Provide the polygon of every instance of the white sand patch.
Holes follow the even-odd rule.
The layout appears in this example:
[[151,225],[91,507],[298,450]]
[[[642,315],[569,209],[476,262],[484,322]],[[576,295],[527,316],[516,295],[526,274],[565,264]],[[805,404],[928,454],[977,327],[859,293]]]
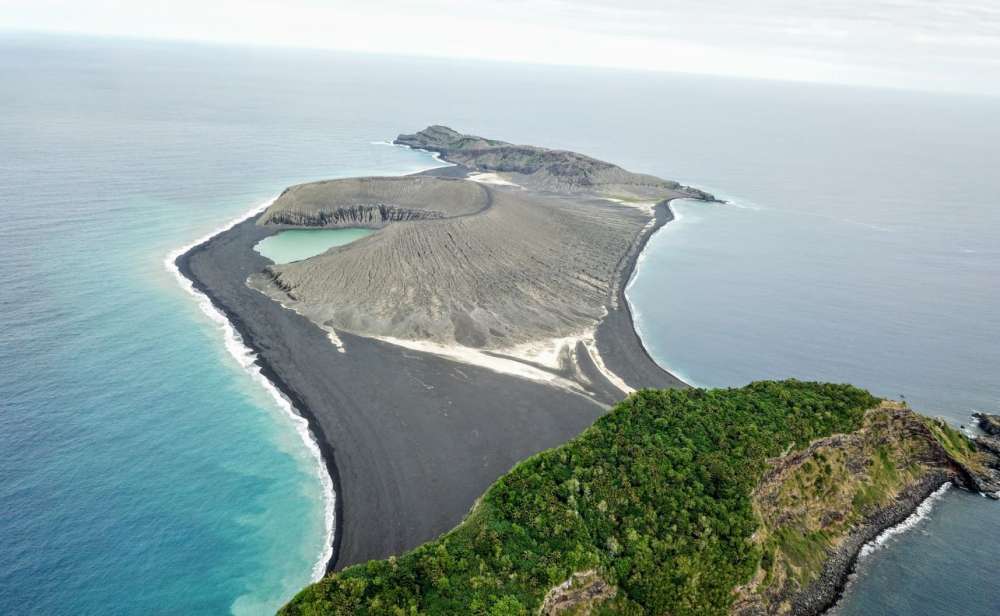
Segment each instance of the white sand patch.
[[598,370],[617,388],[627,395],[636,391],[606,367],[599,354],[594,336],[594,328],[576,335],[537,340],[506,348],[483,350],[456,344],[448,344],[388,337],[375,337],[376,339],[408,349],[434,354],[456,361],[488,369],[498,373],[507,374],[580,391],[580,384],[554,373],[564,367],[563,360],[567,355],[573,364],[572,368],[579,379],[585,380],[584,374],[580,373],[576,356],[577,345],[582,342]]
[[[374,336],[375,339],[408,349],[437,355],[460,362],[489,369],[499,373],[508,374],[543,382],[555,383],[560,381],[575,388],[577,386],[550,372],[524,363],[517,360],[527,358],[513,358],[499,357],[486,353],[481,350],[456,344],[449,345],[428,341],[404,339],[385,336]],[[509,354],[499,351],[493,351],[497,353]]]
[[567,349],[571,352],[576,349],[577,344],[593,336],[592,330],[580,334],[558,338],[543,339],[495,350],[493,352],[538,364],[554,370],[561,369],[560,358]]
[[611,371],[604,363],[598,351],[595,339],[593,337],[583,341],[588,350],[589,354],[599,371],[617,388],[627,395],[635,392],[635,389],[629,386],[616,374]]
[[472,173],[467,176],[467,179],[476,182],[488,184],[507,186],[522,188],[521,186],[505,179],[496,173],[487,173]]
[[342,353],[346,353],[343,342],[338,335],[335,330],[331,329],[326,329],[328,339],[334,345],[338,352]]
[[631,208],[640,210],[650,216],[654,216],[654,210],[659,201],[654,201],[650,202],[644,201],[630,201],[614,198],[604,198],[605,200]]

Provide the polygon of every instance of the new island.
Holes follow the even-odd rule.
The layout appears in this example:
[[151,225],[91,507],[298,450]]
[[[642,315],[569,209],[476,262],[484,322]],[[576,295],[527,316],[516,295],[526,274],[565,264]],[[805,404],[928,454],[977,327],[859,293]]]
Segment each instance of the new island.
[[[598,614],[819,614],[835,603],[864,545],[909,517],[926,498],[952,484],[989,494],[1000,490],[1000,445],[994,436],[969,437],[945,424],[851,386],[791,381],[754,383],[738,390],[692,389],[651,360],[635,330],[624,290],[648,237],[673,218],[668,203],[677,198],[716,202],[710,193],[571,152],[507,143],[433,126],[394,142],[434,153],[451,165],[409,176],[338,179],[289,187],[265,210],[196,246],[176,259],[179,270],[224,313],[256,355],[262,372],[309,422],[333,481],[336,497],[334,544],[326,578],[304,590],[282,610],[289,614]],[[365,228],[373,233],[304,259],[277,264],[254,249],[264,240],[290,230]]]

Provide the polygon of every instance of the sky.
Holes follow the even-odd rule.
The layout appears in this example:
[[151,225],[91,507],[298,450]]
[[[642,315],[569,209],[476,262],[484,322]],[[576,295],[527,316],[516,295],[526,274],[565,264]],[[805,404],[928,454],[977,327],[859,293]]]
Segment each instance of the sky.
[[1000,95],[1000,0],[536,0],[471,0],[161,0],[0,0],[0,29],[67,32],[146,38],[351,50],[365,52],[623,68],[963,92]]

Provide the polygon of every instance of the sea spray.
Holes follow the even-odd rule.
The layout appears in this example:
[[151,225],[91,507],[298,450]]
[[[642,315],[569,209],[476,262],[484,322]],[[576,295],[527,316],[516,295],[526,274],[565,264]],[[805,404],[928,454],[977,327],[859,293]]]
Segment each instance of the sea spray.
[[182,288],[197,299],[201,311],[220,327],[223,333],[225,348],[241,367],[271,395],[277,405],[291,421],[300,437],[316,463],[317,474],[323,487],[324,495],[324,516],[325,536],[322,550],[312,570],[312,580],[317,581],[321,579],[332,556],[335,515],[335,494],[332,481],[318,444],[310,429],[307,420],[297,412],[289,399],[269,380],[265,377],[256,361],[258,357],[244,342],[242,337],[225,316],[212,302],[208,296],[196,289],[192,281],[183,275],[176,263],[178,258],[192,249],[262,212],[278,198],[273,197],[205,236],[168,254],[163,264],[175,277]]
[[417,172],[443,167],[458,166],[454,163],[448,162],[441,158],[440,153],[420,148],[416,148],[408,145],[396,143],[390,140],[384,140],[371,142],[372,145],[383,145],[403,148],[415,151],[423,152],[428,154],[439,164],[434,166],[418,170]]
[[949,481],[938,488],[919,504],[912,514],[900,523],[885,530],[872,540],[865,544],[858,553],[857,562],[837,603],[827,613],[833,615],[840,614],[844,599],[851,591],[859,579],[858,564],[881,549],[888,547],[889,540],[902,534],[913,528],[928,517],[932,510],[935,503],[942,498],[952,485]]
[[951,486],[951,482],[946,482],[921,502],[913,513],[902,522],[885,530],[874,539],[864,545],[859,553],[858,560],[863,559],[885,546],[890,539],[906,532],[928,517],[934,505],[948,490]]

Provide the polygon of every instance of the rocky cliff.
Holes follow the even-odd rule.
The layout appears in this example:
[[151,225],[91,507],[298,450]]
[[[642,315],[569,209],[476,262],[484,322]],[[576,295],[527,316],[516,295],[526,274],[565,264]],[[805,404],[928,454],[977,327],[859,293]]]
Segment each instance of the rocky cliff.
[[488,204],[488,193],[480,186],[470,182],[448,181],[432,177],[408,176],[404,177],[373,177],[338,179],[297,185],[286,189],[257,221],[259,225],[281,225],[315,227],[357,227],[380,228],[390,223],[445,218],[471,214],[484,210]]
[[862,547],[888,528],[903,522],[930,494],[947,482],[972,490],[990,493],[1000,489],[1000,476],[988,466],[997,462],[995,455],[981,448],[940,420],[923,417],[896,403],[886,402],[866,414],[861,429],[849,434],[838,434],[812,443],[808,448],[770,460],[770,466],[753,493],[753,503],[762,524],[752,539],[763,550],[759,568],[749,583],[739,588],[732,612],[741,616],[773,614],[813,615],[822,613],[838,599]]
[[994,415],[977,412],[972,414],[977,421],[980,428],[987,434],[991,436],[1000,436],[1000,415]]

